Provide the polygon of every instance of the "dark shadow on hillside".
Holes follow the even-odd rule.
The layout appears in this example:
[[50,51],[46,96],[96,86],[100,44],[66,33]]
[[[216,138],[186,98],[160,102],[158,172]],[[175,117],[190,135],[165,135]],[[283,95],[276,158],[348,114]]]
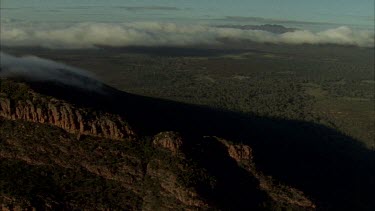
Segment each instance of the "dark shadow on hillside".
[[21,56],[25,54],[36,55],[41,54],[49,54],[58,52],[63,55],[75,54],[79,54],[83,55],[87,54],[89,55],[93,53],[98,54],[98,53],[106,55],[131,54],[137,54],[153,56],[178,57],[213,57],[222,56],[230,54],[257,53],[266,53],[266,51],[258,50],[254,49],[251,45],[246,48],[243,48],[243,43],[239,43],[235,48],[231,47],[219,46],[200,46],[178,47],[166,46],[162,47],[158,46],[132,46],[122,47],[100,46],[96,49],[76,49],[72,50],[68,49],[51,49],[40,47],[11,47],[3,46],[2,50],[11,54]]
[[107,51],[113,53],[121,53],[142,54],[152,56],[157,56],[180,57],[213,57],[222,56],[230,54],[239,54],[251,52],[256,53],[264,53],[263,51],[250,49],[232,48],[219,48],[217,47],[205,48],[197,46],[198,47],[153,47],[133,46],[117,48],[115,47],[110,47],[104,46],[102,51]]
[[217,207],[222,210],[257,210],[271,200],[267,194],[259,188],[260,185],[258,180],[246,170],[238,166],[237,162],[229,157],[227,149],[222,143],[218,142],[215,138],[209,137],[204,138],[195,137],[187,141],[184,146],[187,157],[192,160],[198,165],[207,171],[209,175],[215,175],[215,181],[213,187],[205,188],[208,184],[197,185],[197,191],[207,199],[214,202]]
[[99,96],[94,93],[89,94],[65,87],[51,89],[49,85],[41,84],[33,84],[34,88],[44,93],[66,99],[85,106],[95,107],[112,112],[122,114],[141,135],[152,135],[161,131],[178,131],[191,140],[201,140],[202,136],[212,135],[222,137],[234,142],[241,142],[253,147],[256,166],[266,174],[286,184],[302,190],[318,204],[322,209],[347,210],[371,210],[375,208],[375,202],[373,198],[375,187],[375,153],[367,149],[359,142],[350,137],[344,135],[333,129],[320,125],[308,122],[267,118],[256,116],[247,116],[231,112],[220,111],[204,107],[163,100],[129,94],[108,87],[104,88],[111,94]]

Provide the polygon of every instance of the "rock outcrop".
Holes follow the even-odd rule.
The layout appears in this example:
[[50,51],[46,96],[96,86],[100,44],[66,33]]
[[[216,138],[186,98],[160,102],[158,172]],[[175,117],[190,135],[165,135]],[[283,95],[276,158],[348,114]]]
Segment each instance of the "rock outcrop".
[[45,97],[39,95],[31,92],[29,99],[21,99],[15,100],[7,97],[7,93],[3,93],[0,96],[0,117],[11,120],[23,120],[38,123],[45,123],[59,127],[70,133],[73,133],[79,135],[88,135],[105,138],[119,140],[131,138],[135,136],[135,134],[128,124],[120,116],[107,113],[83,108],[79,108],[64,101]]
[[229,144],[226,142],[222,142],[226,145],[228,152],[229,156],[236,160],[238,162],[244,162],[242,161],[248,162],[252,162],[253,156],[252,148],[246,145],[237,145]]
[[178,133],[174,132],[162,132],[154,136],[153,144],[155,147],[159,147],[167,150],[172,152],[175,155],[179,153],[182,147],[183,143],[181,136]]

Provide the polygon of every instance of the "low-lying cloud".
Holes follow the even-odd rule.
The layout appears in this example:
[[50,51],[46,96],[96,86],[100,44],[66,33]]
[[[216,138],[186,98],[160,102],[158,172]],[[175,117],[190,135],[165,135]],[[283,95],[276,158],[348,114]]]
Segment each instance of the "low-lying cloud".
[[93,75],[84,70],[49,60],[40,58],[35,56],[31,56],[17,57],[1,52],[0,53],[0,78],[4,78],[21,79],[29,81],[40,82],[50,81],[51,82],[59,82],[63,84],[92,90],[100,90],[101,84],[94,79]]
[[38,46],[50,48],[93,48],[99,45],[119,47],[122,46],[184,46],[204,44],[209,45],[219,45],[223,44],[224,40],[249,41],[264,43],[285,44],[324,44],[353,45],[363,47],[374,47],[374,32],[363,30],[352,30],[351,28],[344,26],[319,32],[313,32],[306,30],[300,30],[279,34],[257,30],[248,30],[229,28],[224,28],[206,25],[195,25],[168,23],[149,22],[139,22],[135,23],[112,24],[106,23],[81,23],[63,28],[43,28],[22,26],[18,27],[11,25],[2,24],[1,29],[1,44],[8,46]]

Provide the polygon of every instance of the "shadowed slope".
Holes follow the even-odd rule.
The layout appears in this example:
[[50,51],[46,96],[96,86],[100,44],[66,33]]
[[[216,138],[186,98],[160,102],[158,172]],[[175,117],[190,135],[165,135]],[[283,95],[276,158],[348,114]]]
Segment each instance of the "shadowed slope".
[[[281,182],[290,185],[299,189],[312,198],[320,209],[356,209],[369,210],[375,207],[372,197],[375,186],[374,152],[367,149],[357,141],[330,128],[309,122],[268,118],[241,114],[225,111],[220,111],[205,107],[186,104],[170,101],[128,94],[103,85],[102,90],[106,94],[69,87],[60,84],[46,83],[35,83],[30,86],[38,92],[66,100],[81,106],[93,108],[122,115],[135,130],[137,134],[146,136],[153,135],[161,131],[177,131],[187,138],[192,146],[200,146],[203,136],[218,136],[236,143],[249,144],[254,150],[255,162],[260,170]],[[196,156],[197,161],[206,166],[204,157]],[[219,148],[211,146],[218,150],[214,150],[214,154],[219,153]],[[227,162],[222,160],[223,165]],[[209,161],[213,165],[213,160]],[[233,176],[233,180],[238,179]]]
[[[353,208],[369,209],[375,207],[374,201],[370,198],[375,188],[374,179],[375,172],[374,165],[374,152],[367,149],[359,142],[330,128],[314,123],[290,120],[274,119],[256,116],[247,116],[236,113],[216,110],[205,107],[134,95],[118,91],[109,87],[103,87],[108,95],[96,96],[94,101],[90,95],[83,95],[77,92],[71,92],[68,96],[64,87],[58,94],[62,97],[80,104],[93,106],[124,115],[129,123],[141,135],[152,135],[162,131],[178,131],[192,140],[201,140],[196,137],[207,136],[219,136],[236,143],[237,142],[248,144],[254,148],[255,161],[261,170],[279,180],[302,190],[313,198],[322,208]],[[43,88],[48,86],[38,84],[35,88],[43,92],[51,90]],[[56,94],[56,88],[53,93],[50,92],[46,94]]]

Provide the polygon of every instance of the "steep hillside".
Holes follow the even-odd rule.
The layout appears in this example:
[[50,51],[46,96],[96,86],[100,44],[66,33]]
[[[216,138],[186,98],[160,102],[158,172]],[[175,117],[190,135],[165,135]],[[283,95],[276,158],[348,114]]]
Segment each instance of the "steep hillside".
[[78,140],[72,135],[55,127],[22,121],[0,120],[0,128],[1,194],[0,200],[4,207],[33,207],[39,209],[80,209],[84,208],[140,210],[171,209],[169,210],[184,209],[192,210],[201,209],[238,209],[287,207],[302,208],[314,208],[315,206],[302,192],[290,187],[277,184],[257,171],[252,160],[251,148],[231,145],[214,139],[207,140],[202,152],[186,151],[182,149],[186,141],[179,134],[172,132],[163,132],[158,134],[150,140],[146,139],[135,142],[130,140],[118,141],[85,136]]
[[331,129],[309,123],[247,116],[196,106],[123,93],[103,85],[103,89],[98,93],[54,83],[29,83],[1,80],[0,88],[0,201],[3,207],[50,209],[76,209],[153,210],[157,209],[168,210],[217,210],[288,209],[299,210],[341,208],[345,207],[367,209],[375,206],[370,198],[374,180],[373,154],[353,140]]

